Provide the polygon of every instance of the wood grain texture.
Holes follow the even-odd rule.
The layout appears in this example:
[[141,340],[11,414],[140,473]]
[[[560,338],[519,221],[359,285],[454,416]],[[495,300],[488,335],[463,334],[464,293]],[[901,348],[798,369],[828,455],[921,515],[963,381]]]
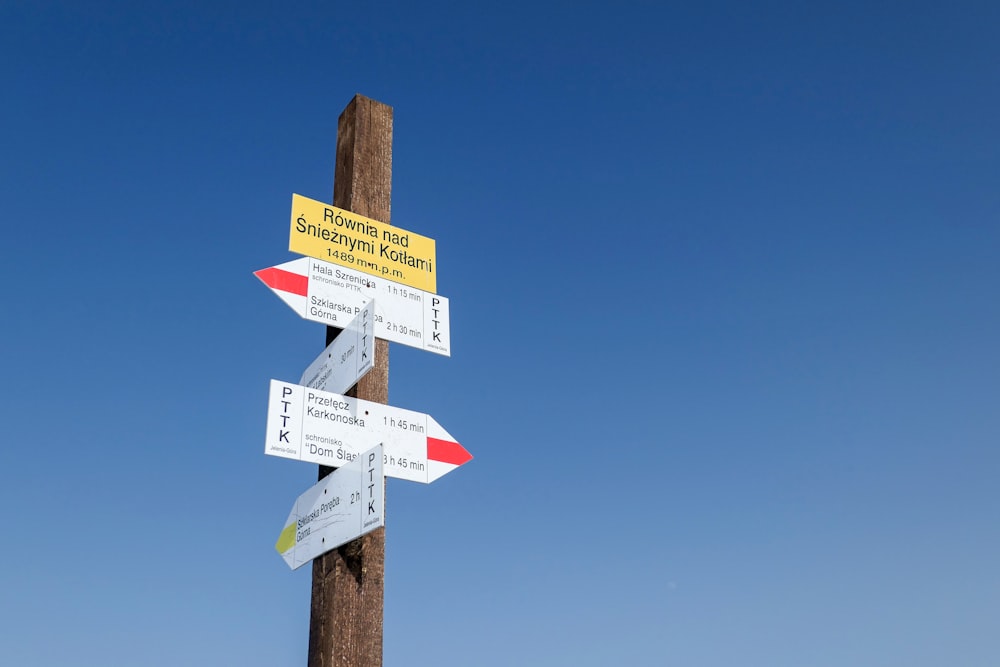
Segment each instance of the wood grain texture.
[[[314,559],[308,661],[309,667],[378,667],[382,665],[385,538],[385,528],[381,527],[354,541]],[[357,94],[339,116],[333,205],[387,223],[391,223],[392,108]],[[376,339],[374,367],[347,395],[385,404],[388,400],[388,341]],[[342,330],[328,326],[326,345]],[[320,465],[319,474],[320,480],[335,469]]]

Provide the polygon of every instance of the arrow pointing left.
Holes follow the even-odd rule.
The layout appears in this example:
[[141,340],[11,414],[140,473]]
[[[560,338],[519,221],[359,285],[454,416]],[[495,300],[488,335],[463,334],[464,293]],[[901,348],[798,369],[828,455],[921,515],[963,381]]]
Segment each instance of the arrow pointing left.
[[325,477],[298,498],[289,515],[275,547],[291,568],[295,569],[316,557],[384,525],[384,498],[383,451],[381,446],[377,446]]
[[376,337],[450,357],[450,326],[449,301],[446,297],[401,285],[385,279],[357,272],[316,259],[301,258],[254,272],[258,278],[300,316],[308,320],[342,328],[372,299],[376,301],[374,320]]
[[373,333],[374,309],[374,301],[369,301],[348,325],[307,368],[300,379],[300,384],[313,388],[336,393],[345,393],[367,373],[372,369],[374,361],[374,343],[375,337]]

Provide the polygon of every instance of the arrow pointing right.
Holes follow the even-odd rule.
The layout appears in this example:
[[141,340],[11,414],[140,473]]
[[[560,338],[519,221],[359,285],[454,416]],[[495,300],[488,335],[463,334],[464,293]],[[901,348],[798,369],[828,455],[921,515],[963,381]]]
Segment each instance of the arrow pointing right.
[[429,415],[271,379],[265,442],[265,454],[337,467],[345,465],[363,452],[381,443],[385,448],[385,476],[427,483],[432,482],[472,459],[472,455]]

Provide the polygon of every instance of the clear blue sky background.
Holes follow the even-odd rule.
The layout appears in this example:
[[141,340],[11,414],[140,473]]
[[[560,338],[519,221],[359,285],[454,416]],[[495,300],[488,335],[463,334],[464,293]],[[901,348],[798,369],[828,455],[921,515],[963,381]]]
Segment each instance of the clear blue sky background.
[[0,664],[41,666],[304,665],[307,647],[310,570],[289,571],[272,546],[295,497],[315,480],[315,466],[263,455],[268,379],[295,380],[322,347],[323,326],[300,320],[251,274],[286,260],[291,193],[330,200],[337,115],[357,92],[394,106],[393,223],[437,240],[439,292],[451,298],[452,358],[392,346],[390,404],[430,413],[475,455],[474,461],[429,486],[389,480],[387,498],[385,664],[743,667],[996,667],[1000,662],[1000,122],[1000,5],[994,2],[704,3],[168,3],[13,1],[0,4],[0,201],[3,296],[0,480]]

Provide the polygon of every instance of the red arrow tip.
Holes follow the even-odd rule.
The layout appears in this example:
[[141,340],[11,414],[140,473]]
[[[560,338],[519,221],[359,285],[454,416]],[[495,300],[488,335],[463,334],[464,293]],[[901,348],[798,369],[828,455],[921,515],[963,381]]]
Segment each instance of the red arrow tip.
[[305,276],[285,271],[276,267],[270,267],[254,272],[254,275],[272,289],[283,291],[304,296],[306,296],[308,291],[308,278]]
[[474,457],[458,443],[429,437],[427,439],[427,453],[428,459],[459,466],[471,460]]

